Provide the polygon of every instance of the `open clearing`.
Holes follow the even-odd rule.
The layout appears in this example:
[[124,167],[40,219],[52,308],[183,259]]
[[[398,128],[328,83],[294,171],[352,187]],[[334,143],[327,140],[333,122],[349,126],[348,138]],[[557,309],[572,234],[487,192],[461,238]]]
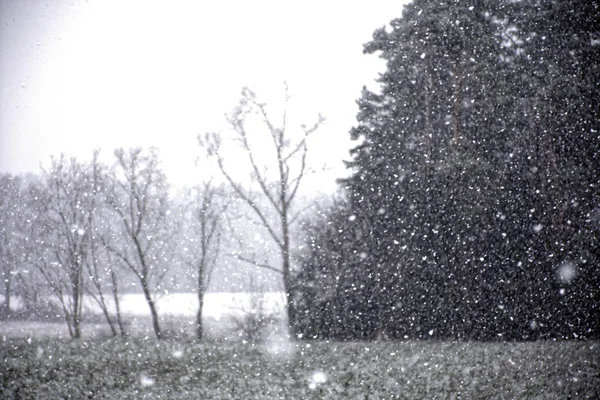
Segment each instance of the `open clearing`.
[[80,398],[227,399],[416,399],[420,398],[477,399],[561,399],[600,398],[600,342],[471,343],[467,342],[354,342],[350,343],[326,342],[290,342],[281,337],[273,337],[259,344],[237,341],[219,341],[197,342],[189,339],[158,341],[134,337],[113,339],[97,338],[79,340],[5,337],[0,343],[0,398]]

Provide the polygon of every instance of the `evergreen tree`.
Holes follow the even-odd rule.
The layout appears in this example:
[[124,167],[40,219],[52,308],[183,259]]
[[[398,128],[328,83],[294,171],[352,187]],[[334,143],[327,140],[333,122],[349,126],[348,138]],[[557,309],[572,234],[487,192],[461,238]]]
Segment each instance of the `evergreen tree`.
[[[520,56],[514,58],[514,69],[521,78],[515,91],[522,106],[523,118],[519,160],[515,164],[513,183],[517,182],[522,203],[518,213],[530,215],[529,232],[532,228],[538,233],[522,235],[522,259],[526,260],[523,274],[529,283],[523,286],[521,309],[528,319],[535,322],[536,336],[547,337],[597,337],[600,333],[600,312],[597,305],[600,301],[600,274],[598,267],[597,223],[594,218],[598,204],[600,173],[600,121],[598,117],[600,66],[600,8],[598,2],[579,1],[575,2],[532,1],[524,3],[514,11],[518,35],[514,42],[519,48]],[[571,278],[565,279],[565,271],[570,271]]]
[[[499,74],[503,74],[501,24],[497,23],[501,9],[482,1],[464,2],[442,2],[420,1],[407,6],[402,19],[393,21],[391,32],[381,29],[374,34],[374,40],[365,46],[367,52],[379,51],[389,67],[380,79],[381,94],[364,92],[360,103],[359,124],[352,132],[353,139],[363,138],[363,143],[354,150],[354,160],[348,165],[357,171],[347,182],[353,208],[372,225],[369,253],[376,270],[372,275],[378,305],[379,329],[393,336],[451,335],[457,322],[474,325],[482,304],[482,291],[464,290],[472,279],[482,279],[485,245],[490,239],[493,208],[484,195],[496,186],[494,163],[501,153],[501,143],[489,143],[486,131],[495,127],[491,104],[505,101],[502,87],[495,83]],[[473,316],[473,321],[465,321],[465,315]],[[502,138],[494,136],[496,142]]]
[[[352,150],[351,177],[342,182],[349,195],[349,209],[343,212],[357,217],[345,226],[361,239],[346,237],[322,225],[318,241],[321,245],[336,236],[362,257],[351,265],[347,257],[342,264],[361,280],[358,294],[338,296],[347,315],[362,315],[360,333],[348,328],[347,335],[369,339],[382,335],[405,338],[444,337],[471,339],[525,339],[555,337],[599,337],[598,208],[600,162],[598,100],[598,4],[583,2],[577,7],[559,2],[415,1],[406,6],[402,18],[391,22],[391,29],[378,29],[364,50],[378,54],[388,62],[379,93],[364,90],[359,105],[358,124],[350,133],[360,144]],[[335,260],[311,255],[313,270],[318,264],[334,270]],[[331,212],[329,223],[337,227],[339,212]],[[327,281],[314,275],[314,283]],[[324,287],[311,287],[315,294]]]
[[363,239],[361,227],[354,223],[356,216],[352,215],[348,203],[337,198],[330,206],[319,210],[313,218],[305,221],[303,225],[304,251],[299,254],[297,261],[300,266],[300,273],[296,276],[293,290],[294,302],[297,307],[297,316],[294,328],[303,337],[311,339],[372,339],[374,330],[372,324],[376,321],[371,317],[374,310],[372,289],[370,284],[369,271],[364,261],[367,257],[359,245]]

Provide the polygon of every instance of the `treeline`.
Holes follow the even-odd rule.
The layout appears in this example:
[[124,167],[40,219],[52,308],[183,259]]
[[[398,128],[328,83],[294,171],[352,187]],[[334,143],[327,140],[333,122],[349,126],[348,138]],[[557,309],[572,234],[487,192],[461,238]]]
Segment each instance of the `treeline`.
[[[40,307],[39,296],[55,296],[72,337],[80,337],[83,294],[96,300],[114,334],[124,333],[120,313],[106,304],[117,302],[125,284],[135,283],[146,299],[157,338],[163,336],[154,302],[157,294],[185,282],[198,292],[197,337],[202,337],[202,299],[226,237],[238,247],[228,257],[277,276],[287,299],[286,317],[293,335],[304,338],[353,340],[404,339],[518,340],[600,338],[600,8],[597,1],[443,1],[415,0],[406,6],[402,17],[376,32],[364,51],[378,54],[388,63],[378,91],[363,90],[356,125],[349,134],[358,142],[348,163],[349,177],[341,180],[341,194],[327,206],[309,206],[297,195],[303,177],[310,172],[307,137],[316,133],[324,119],[319,116],[313,125],[301,125],[297,135],[282,125],[252,91],[244,88],[239,104],[227,118],[231,131],[202,135],[199,140],[223,187],[199,186],[175,201],[154,151],[117,150],[111,166],[100,163],[96,154],[90,162],[58,158],[38,177],[0,176],[0,269],[5,296],[4,313],[9,313],[12,294],[34,309]],[[234,232],[253,234],[254,242]],[[229,152],[228,145],[238,145],[237,151]]]
[[[154,332],[159,339],[162,335],[155,303],[157,296],[175,290],[197,291],[201,301],[219,253],[223,209],[226,202],[221,189],[207,184],[174,195],[160,166],[157,151],[137,149],[114,151],[114,162],[109,166],[99,161],[98,151],[89,162],[63,157],[53,159],[49,168],[38,175],[22,176],[0,175],[0,271],[3,283],[2,315],[11,316],[11,301],[18,298],[21,316],[39,315],[43,317],[64,319],[73,338],[80,338],[84,314],[83,297],[91,299],[102,312],[114,335],[126,334],[119,306],[120,295],[133,289],[143,294],[151,314]],[[197,336],[202,337],[202,317],[200,308],[197,320]]]
[[[300,185],[311,169],[307,162],[308,138],[317,131],[324,119],[320,115],[312,125],[286,126],[285,110],[282,127],[276,123],[268,106],[250,89],[244,88],[237,104],[226,117],[231,129],[199,135],[199,154],[204,157],[199,186],[172,188],[162,170],[157,149],[116,149],[112,163],[104,164],[96,151],[89,162],[62,156],[53,159],[49,168],[36,175],[20,176],[0,175],[0,276],[3,281],[0,317],[11,318],[38,316],[64,319],[72,339],[81,337],[81,325],[85,318],[84,296],[95,303],[115,336],[126,334],[119,305],[121,294],[135,292],[144,294],[156,338],[164,337],[155,301],[162,295],[175,291],[197,293],[196,338],[203,339],[203,313],[204,293],[217,282],[224,290],[254,292],[268,290],[281,290],[288,300],[283,319],[293,321],[293,305],[289,295],[295,276],[292,266],[298,221],[310,202],[300,190]],[[252,309],[242,325],[247,332],[255,322],[261,326],[269,316],[259,309]],[[18,307],[10,306],[14,299],[19,301]],[[264,151],[265,140],[271,151]],[[260,302],[250,306],[261,308]]]
[[443,1],[413,0],[388,29],[378,29],[364,51],[377,54],[387,62],[387,70],[379,77],[380,92],[363,90],[357,124],[350,134],[358,143],[348,164],[351,176],[341,181],[345,198],[307,221],[305,250],[298,260],[300,266],[294,294],[297,318],[293,328],[304,337],[336,339],[415,338],[446,338],[470,340],[507,340],[600,338],[600,59],[600,4],[595,1]]

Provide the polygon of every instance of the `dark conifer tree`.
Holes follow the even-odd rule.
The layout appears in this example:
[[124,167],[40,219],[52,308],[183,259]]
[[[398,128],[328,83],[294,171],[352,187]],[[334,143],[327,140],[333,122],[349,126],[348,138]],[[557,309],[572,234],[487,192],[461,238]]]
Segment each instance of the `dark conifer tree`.
[[[320,228],[319,243],[334,237],[353,251],[340,262],[359,280],[360,288],[337,296],[346,315],[360,316],[360,328],[344,325],[349,336],[371,339],[380,335],[404,338],[443,337],[470,339],[525,339],[555,337],[599,337],[599,242],[600,120],[598,116],[599,48],[597,2],[580,2],[579,6],[558,2],[435,1],[417,0],[407,5],[402,18],[375,32],[373,40],[364,46],[367,53],[378,53],[387,63],[387,70],[380,76],[380,92],[363,91],[357,125],[350,133],[359,143],[352,152],[352,176],[342,182],[349,196],[349,209],[342,211],[354,219],[339,224],[339,212],[331,213],[329,223],[356,232],[352,238],[335,233],[339,230]],[[312,290],[322,290],[323,279],[314,277]],[[331,269],[336,260],[324,258],[321,264]],[[313,246],[311,260],[318,260],[320,248]]]
[[354,160],[348,165],[358,171],[345,183],[350,193],[352,208],[374,228],[369,234],[373,247],[365,250],[373,259],[369,264],[376,269],[372,275],[378,306],[379,329],[391,336],[456,335],[456,324],[471,325],[466,334],[475,334],[475,323],[488,293],[481,287],[469,291],[470,281],[483,279],[486,245],[490,240],[493,210],[484,193],[495,189],[494,169],[490,164],[496,161],[502,147],[488,143],[487,131],[495,126],[491,106],[505,97],[496,81],[503,72],[502,24],[498,23],[502,9],[483,1],[463,2],[447,2],[417,1],[407,6],[402,19],[393,21],[391,32],[380,28],[365,49],[371,53],[379,51],[387,63],[387,70],[380,79],[381,94],[364,92],[360,102],[359,124],[352,132],[353,138],[364,141],[353,151]]

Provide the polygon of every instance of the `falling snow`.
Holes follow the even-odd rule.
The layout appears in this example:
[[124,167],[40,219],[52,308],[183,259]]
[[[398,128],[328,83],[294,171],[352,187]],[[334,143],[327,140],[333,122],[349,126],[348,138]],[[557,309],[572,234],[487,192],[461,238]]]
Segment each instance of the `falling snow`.
[[[218,99],[190,105],[176,95],[160,96],[165,79],[160,73],[179,50],[217,55],[208,48],[164,40],[172,30],[155,28],[175,14],[165,11],[137,40],[123,40],[133,58],[149,43],[169,43],[170,50],[135,79],[131,86],[159,103],[166,98],[179,116],[166,125],[160,122],[161,113],[87,70],[106,47],[100,39],[84,44],[90,61],[75,68],[89,73],[77,84],[96,95],[88,83],[98,78],[122,109],[140,119],[134,124],[120,124],[111,107],[95,107],[66,86],[60,90],[85,105],[91,114],[62,114],[50,106],[47,118],[31,122],[49,131],[53,118],[78,126],[79,136],[91,140],[94,122],[105,121],[116,129],[145,131],[145,124],[156,125],[169,141],[185,140],[194,156],[180,155],[194,184],[177,186],[163,168],[163,157],[157,147],[138,147],[96,151],[88,157],[54,156],[36,173],[25,175],[0,174],[0,382],[0,398],[430,398],[600,398],[600,306],[600,187],[599,40],[596,2],[475,1],[453,2],[413,0],[378,24],[388,24],[363,38],[365,57],[380,58],[378,78],[361,91],[342,82],[345,69],[334,67],[326,59],[347,45],[360,50],[361,41],[346,42],[342,24],[359,25],[352,15],[336,16],[336,41],[320,40],[328,50],[316,48],[306,62],[356,107],[342,112],[355,122],[344,127],[323,91],[307,101],[323,108],[323,115],[298,107],[297,98],[307,95],[285,84],[278,96],[263,93],[248,81],[222,119],[206,132],[180,122],[185,114],[222,116]],[[249,53],[235,45],[214,44],[245,64],[232,70],[219,56],[203,60],[201,68],[174,63],[203,77],[212,63],[238,80],[255,60],[272,80],[279,76],[264,56],[302,49],[285,29],[265,27],[269,52]],[[18,100],[47,89],[30,76],[37,67],[28,66],[1,88],[4,97]],[[324,12],[301,12],[288,3],[277,22],[294,31],[294,19],[312,27]],[[316,162],[321,157],[339,165],[336,189],[317,194],[312,183],[330,169]],[[346,144],[319,141],[337,132],[352,142],[342,164],[334,148],[348,149]],[[50,56],[47,38],[30,34],[35,40],[22,48]],[[243,34],[251,36],[258,25],[247,8],[234,7],[249,23]],[[35,26],[24,18],[12,18],[1,29]],[[130,76],[132,58],[128,56],[120,75]],[[65,77],[73,60],[60,58]],[[183,28],[195,19],[181,12]],[[22,131],[8,119],[3,128]],[[21,153],[7,146],[1,156]],[[1,6],[3,11],[18,7],[17,2]],[[35,101],[23,107],[40,109]]]

